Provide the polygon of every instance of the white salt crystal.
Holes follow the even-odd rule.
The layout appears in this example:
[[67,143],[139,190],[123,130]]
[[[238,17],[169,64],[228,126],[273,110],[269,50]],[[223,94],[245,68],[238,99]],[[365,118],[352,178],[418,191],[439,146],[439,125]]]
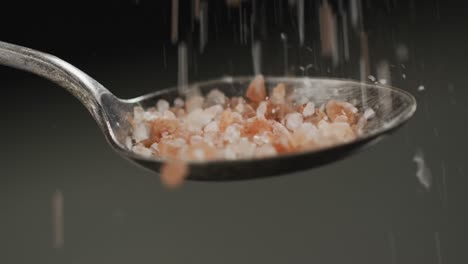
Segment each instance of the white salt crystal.
[[233,124],[233,125],[228,126],[224,134],[224,140],[230,142],[230,143],[234,143],[238,141],[240,137],[240,130],[237,124]]
[[163,113],[163,118],[166,119],[176,119],[176,118],[175,114],[172,111],[166,110]]
[[369,108],[367,109],[366,109],[363,115],[364,118],[368,120],[369,119],[373,118],[375,115],[375,111],[373,109]]
[[264,132],[265,133],[254,135],[252,139],[255,144],[260,145],[266,144],[270,143],[270,139],[268,134]]
[[214,89],[209,92],[207,96],[207,103],[209,106],[218,104],[220,105],[224,105],[226,100],[224,93],[223,93],[217,89]]
[[424,85],[420,85],[418,88],[418,91],[424,91],[425,90],[425,86]]
[[337,116],[334,121],[335,122],[342,122],[347,123],[348,121],[348,119],[346,115],[339,115],[341,116]]
[[149,130],[146,124],[147,123],[140,123],[134,128],[133,133],[133,138],[138,142],[145,140],[149,138]]
[[138,106],[136,107],[134,107],[133,120],[136,123],[142,122],[144,118],[144,114],[145,112],[143,108]]
[[205,126],[204,131],[205,133],[214,132],[218,132],[219,130],[219,126],[217,122],[215,121],[213,121],[209,123]]
[[254,156],[255,155],[256,145],[252,143],[246,138],[243,138],[236,144],[236,148],[237,156],[244,158],[250,158]]
[[286,117],[286,127],[292,131],[300,127],[303,121],[303,119],[302,115],[296,112],[289,114]]
[[370,81],[375,82],[376,80],[376,79],[373,75],[369,75],[368,78]]
[[223,111],[224,110],[222,106],[220,105],[214,105],[204,110],[205,113],[212,119],[221,114]]
[[132,148],[132,150],[135,154],[140,155],[144,157],[150,157],[152,153],[150,149],[147,148],[140,144],[138,144]]
[[303,111],[303,116],[306,117],[313,115],[315,112],[315,104],[312,102],[308,102],[304,108]]
[[154,143],[150,146],[150,150],[154,153],[155,153],[155,154],[159,152],[159,147],[158,143]]
[[203,105],[204,101],[204,97],[198,96],[192,96],[187,100],[185,104],[187,112],[189,112],[189,113],[197,109],[201,109]]
[[233,151],[233,147],[232,145],[228,145],[224,150],[224,158],[228,160],[231,160],[236,159],[236,154],[234,150]]
[[168,110],[170,106],[168,101],[161,99],[159,101],[158,99],[157,105],[156,105],[159,112],[162,113],[167,110]]
[[132,148],[132,141],[131,137],[128,137],[128,135],[125,139],[125,145],[127,148],[127,149],[131,150]]
[[203,137],[198,135],[195,135],[191,137],[190,140],[190,144],[194,144],[201,143],[205,140],[204,139]]
[[204,160],[205,158],[205,153],[203,149],[197,148],[192,151],[194,152],[192,152],[196,160]]
[[273,156],[277,154],[277,152],[275,148],[270,144],[265,144],[261,146],[256,148],[256,153],[254,154],[258,157],[264,157]]
[[266,118],[265,117],[265,114],[267,110],[267,102],[263,101],[262,101],[257,108],[256,114],[257,118],[262,119]]
[[201,108],[197,108],[191,112],[187,115],[187,123],[190,131],[196,131],[200,130],[211,121],[211,119],[209,115],[204,112]]
[[176,98],[174,101],[174,106],[180,108],[184,107],[185,102],[184,101],[184,100],[180,98]]
[[243,113],[244,109],[245,108],[243,103],[238,103],[235,108],[236,111],[240,113]]

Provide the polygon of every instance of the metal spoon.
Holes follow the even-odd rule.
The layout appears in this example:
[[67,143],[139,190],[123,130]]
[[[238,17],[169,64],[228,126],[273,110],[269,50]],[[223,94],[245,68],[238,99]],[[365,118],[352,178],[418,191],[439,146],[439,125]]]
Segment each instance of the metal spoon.
[[[281,82],[288,86],[294,87],[297,98],[307,98],[319,105],[331,99],[337,99],[355,103],[360,111],[370,106],[375,112],[377,116],[368,123],[363,134],[353,141],[314,151],[282,155],[269,158],[227,161],[189,162],[190,173],[188,179],[195,180],[219,181],[249,179],[279,175],[312,168],[326,164],[343,158],[359,150],[395,130],[407,121],[414,113],[416,109],[416,100],[411,94],[399,89],[385,86],[366,84],[350,80],[299,78],[266,77],[266,84],[268,89],[272,89],[276,84]],[[166,89],[132,99],[125,100],[117,98],[99,83],[72,65],[54,56],[27,48],[0,41],[0,64],[31,72],[54,82],[69,91],[86,107],[102,130],[111,147],[124,157],[158,173],[164,161],[156,158],[147,158],[137,155],[125,147],[125,138],[131,133],[131,127],[127,120],[127,115],[132,112],[135,106],[149,107],[154,106],[159,99],[171,101],[180,95],[177,88]],[[236,78],[227,77],[219,79],[191,85],[188,89],[197,89],[204,94],[213,89],[219,89],[228,96],[242,96],[253,77],[240,77]]]

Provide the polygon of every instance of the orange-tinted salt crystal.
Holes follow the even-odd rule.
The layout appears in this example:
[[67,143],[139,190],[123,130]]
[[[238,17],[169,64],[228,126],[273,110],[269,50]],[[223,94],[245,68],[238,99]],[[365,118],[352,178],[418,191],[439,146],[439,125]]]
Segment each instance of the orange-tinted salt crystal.
[[327,116],[323,111],[318,108],[316,108],[314,114],[304,119],[304,122],[310,122],[316,125],[322,120],[326,118]]
[[160,139],[163,133],[166,133],[171,134],[176,132],[179,127],[179,121],[174,119],[157,119],[155,120],[150,122],[151,128],[151,133],[150,137],[154,142],[158,142]]
[[222,115],[221,116],[219,127],[219,130],[222,132],[224,132],[228,126],[232,124],[234,121],[234,117],[233,119],[232,112],[230,111],[223,111]]
[[160,172],[161,174],[161,181],[167,188],[174,189],[182,185],[184,181],[188,174],[188,167],[186,163],[182,161],[176,160],[172,161],[169,161],[162,165]]
[[267,95],[265,85],[265,81],[262,75],[258,75],[253,79],[248,88],[246,92],[246,97],[252,101],[253,102],[258,102],[256,103],[263,101],[266,97]]
[[334,122],[336,118],[341,115],[345,115],[347,117],[347,121],[350,125],[354,125],[357,121],[356,111],[354,106],[349,103],[334,100],[330,100],[326,105],[326,112],[329,117]]
[[242,136],[250,138],[258,134],[260,134],[265,132],[269,132],[273,131],[271,126],[267,120],[255,118],[253,121],[247,122],[244,125],[241,131]]
[[283,83],[279,83],[273,90],[271,96],[271,101],[276,104],[283,104],[285,103],[286,89],[285,85]]

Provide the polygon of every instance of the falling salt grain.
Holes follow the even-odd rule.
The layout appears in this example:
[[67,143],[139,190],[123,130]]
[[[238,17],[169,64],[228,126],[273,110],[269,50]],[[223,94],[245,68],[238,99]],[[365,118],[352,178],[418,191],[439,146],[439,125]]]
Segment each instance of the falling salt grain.
[[168,110],[170,106],[168,102],[165,100],[161,99],[160,101],[159,99],[156,106],[159,112],[162,113],[167,110]]
[[371,82],[375,82],[376,81],[376,77],[372,76],[374,75],[369,75],[368,78]]
[[132,148],[132,141],[131,137],[127,136],[125,139],[125,145],[127,148],[127,149],[131,150]]
[[420,92],[425,90],[425,86],[421,85],[418,87],[418,91]]
[[161,167],[161,180],[163,184],[167,187],[171,189],[174,189],[180,186],[184,181],[188,173],[188,168],[187,164],[181,161],[170,161],[166,163]]

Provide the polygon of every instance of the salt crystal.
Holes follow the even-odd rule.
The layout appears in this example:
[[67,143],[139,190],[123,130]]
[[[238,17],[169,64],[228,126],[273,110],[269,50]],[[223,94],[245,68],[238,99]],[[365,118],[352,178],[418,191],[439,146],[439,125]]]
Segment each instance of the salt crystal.
[[265,85],[265,81],[262,75],[257,75],[252,81],[249,86],[246,93],[246,97],[252,101],[255,102],[260,102],[264,100],[267,95]]
[[235,124],[234,124],[227,127],[225,132],[224,135],[224,140],[230,142],[230,143],[234,143],[238,141],[240,137],[240,130],[239,125]]
[[204,112],[201,108],[197,108],[188,114],[187,119],[188,126],[190,131],[195,131],[200,130],[211,121],[211,119],[209,115]]
[[267,110],[267,102],[263,101],[264,102],[261,102],[257,108],[256,113],[257,118],[262,119],[266,118],[265,117],[265,114]]
[[127,149],[131,150],[132,148],[132,141],[131,137],[128,137],[128,135],[125,139],[125,145],[127,148]]
[[132,148],[132,151],[136,154],[145,157],[151,157],[152,153],[150,149],[147,148],[140,144],[138,144]]
[[277,154],[277,152],[275,148],[270,144],[264,144],[263,146],[257,147],[255,155],[258,157],[264,157],[273,156]]
[[159,151],[159,145],[158,143],[154,143],[150,146],[150,150],[154,153],[158,153]]
[[267,132],[263,132],[263,133],[255,135],[252,137],[252,141],[256,144],[260,146],[261,145],[267,144],[270,143],[270,138]]
[[184,107],[185,102],[184,101],[184,100],[180,98],[176,98],[174,101],[174,106],[178,108],[180,108]]
[[370,81],[375,82],[376,80],[376,79],[373,75],[369,75],[368,78]]
[[204,138],[203,137],[198,135],[195,135],[191,137],[190,140],[190,144],[193,144],[191,145],[195,144],[200,143],[204,141]]
[[163,116],[161,116],[165,119],[175,119],[177,118],[175,114],[172,112],[168,110],[166,110],[163,112]]
[[292,131],[300,127],[303,121],[303,119],[302,115],[296,112],[292,113],[291,113],[286,116],[286,127]]
[[217,89],[213,89],[215,90],[212,90],[208,93],[206,102],[208,106],[217,105],[215,104],[224,105],[226,101],[226,99],[224,93],[223,93]]
[[236,154],[234,150],[232,145],[228,145],[224,150],[224,158],[228,160],[231,160],[236,159]]
[[240,113],[243,113],[244,109],[245,108],[243,103],[238,103],[235,108],[236,111]]
[[158,99],[157,105],[156,105],[159,112],[162,113],[167,110],[169,109],[170,105],[166,100],[160,99],[159,101]]
[[144,119],[144,114],[145,112],[143,108],[138,106],[136,107],[134,107],[133,120],[136,123],[142,122]]
[[205,109],[204,112],[212,119],[221,114],[223,111],[224,110],[222,106],[220,105],[215,105]]
[[201,109],[203,105],[204,101],[204,98],[200,96],[196,95],[191,97],[186,101],[186,103],[185,104],[187,112],[189,112],[189,113],[197,109]]
[[418,87],[418,91],[424,91],[425,90],[425,86],[421,85]]
[[306,117],[313,115],[315,112],[315,104],[312,102],[308,102],[304,108],[303,111],[303,116]]
[[243,158],[250,158],[254,156],[255,155],[256,145],[252,143],[246,138],[241,138],[239,142],[236,144],[236,148],[237,156]]
[[283,83],[279,83],[273,90],[272,92],[271,101],[276,104],[284,104],[285,102],[286,88],[284,84]]
[[146,124],[147,123],[140,123],[134,128],[133,133],[133,138],[138,142],[145,140],[149,138],[149,130]]
[[219,126],[217,122],[215,121],[213,121],[209,123],[204,127],[204,131],[205,133],[214,132],[218,132],[219,130]]
[[373,109],[369,108],[365,110],[363,116],[364,118],[368,120],[369,119],[373,118],[375,115],[375,111]]
[[161,180],[164,185],[169,188],[173,189],[180,186],[184,181],[188,174],[188,168],[187,164],[181,161],[170,161],[166,163],[161,167]]
[[348,121],[348,119],[346,115],[340,115],[336,117],[334,121],[335,122],[342,122],[347,123]]
[[161,114],[159,112],[155,111],[145,111],[143,115],[143,119],[146,121],[152,121],[157,119],[161,117]]

